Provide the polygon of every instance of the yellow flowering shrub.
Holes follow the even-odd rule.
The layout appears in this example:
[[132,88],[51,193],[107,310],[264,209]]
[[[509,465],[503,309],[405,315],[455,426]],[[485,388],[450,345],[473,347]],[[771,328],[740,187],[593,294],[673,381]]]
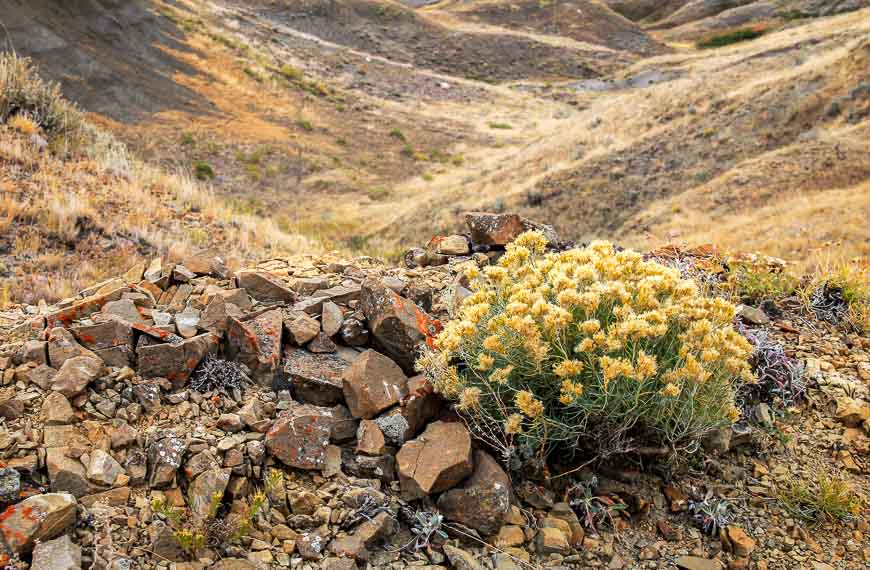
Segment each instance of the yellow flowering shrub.
[[748,360],[752,346],[731,327],[736,308],[726,300],[702,295],[694,282],[680,278],[679,272],[629,251],[618,251],[607,242],[596,242],[585,248],[545,254],[546,238],[534,230],[520,235],[495,265],[469,272],[473,291],[418,363],[419,369],[429,377],[438,392],[455,401],[479,436],[510,449],[517,447],[527,453],[546,453],[557,447],[598,451],[636,445],[691,449],[705,433],[734,421],[739,414],[734,404],[735,383],[753,380]]

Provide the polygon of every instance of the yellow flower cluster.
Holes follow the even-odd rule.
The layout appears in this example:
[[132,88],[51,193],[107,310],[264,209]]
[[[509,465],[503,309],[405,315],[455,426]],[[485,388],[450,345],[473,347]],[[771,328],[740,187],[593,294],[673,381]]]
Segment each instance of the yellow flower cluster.
[[[469,270],[473,291],[436,340],[434,350],[420,358],[419,365],[434,381],[437,390],[458,401],[464,410],[497,410],[505,434],[532,433],[532,426],[554,421],[545,431],[552,433],[554,424],[566,429],[560,413],[575,418],[623,401],[639,414],[672,413],[680,421],[679,409],[664,403],[699,398],[716,409],[705,417],[724,419],[734,414],[732,385],[738,381],[753,381],[748,360],[752,347],[732,326],[736,308],[725,300],[703,296],[694,282],[682,278],[677,270],[644,259],[638,252],[617,250],[607,242],[596,242],[585,248],[545,253],[546,236],[535,231],[522,234],[507,249],[496,265]],[[459,361],[469,364],[461,372],[452,364]]]

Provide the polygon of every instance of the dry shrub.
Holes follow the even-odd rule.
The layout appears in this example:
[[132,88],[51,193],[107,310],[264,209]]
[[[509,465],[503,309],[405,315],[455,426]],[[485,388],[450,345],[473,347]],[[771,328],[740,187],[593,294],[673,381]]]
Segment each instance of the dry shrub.
[[736,308],[724,299],[703,296],[694,282],[681,278],[678,271],[647,260],[634,251],[618,251],[608,242],[596,242],[586,248],[545,254],[546,237],[537,232],[527,232],[517,239],[495,266],[471,272],[473,294],[464,301],[456,319],[447,325],[431,349],[425,351],[417,365],[432,380],[437,391],[456,401],[475,433],[508,454],[519,452],[521,456],[543,455],[554,450],[586,450],[600,456],[644,446],[662,446],[670,450],[696,450],[698,440],[707,432],[728,425],[740,415],[733,401],[737,382],[753,380],[748,359],[753,347],[731,326]]

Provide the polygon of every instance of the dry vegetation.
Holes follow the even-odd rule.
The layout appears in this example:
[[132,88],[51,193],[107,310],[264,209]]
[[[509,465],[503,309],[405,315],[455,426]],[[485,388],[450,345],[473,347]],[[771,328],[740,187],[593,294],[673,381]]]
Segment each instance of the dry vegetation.
[[[71,295],[84,285],[118,273],[143,257],[162,255],[178,259],[202,249],[218,247],[229,259],[242,260],[306,249],[317,252],[318,244],[278,229],[273,221],[237,212],[215,197],[211,190],[182,173],[172,174],[129,157],[124,146],[87,124],[78,110],[61,99],[55,86],[42,82],[30,62],[13,54],[3,56],[0,66],[3,89],[0,104],[6,124],[0,124],[0,284],[0,302],[54,300]],[[63,117],[61,122],[46,118]]]

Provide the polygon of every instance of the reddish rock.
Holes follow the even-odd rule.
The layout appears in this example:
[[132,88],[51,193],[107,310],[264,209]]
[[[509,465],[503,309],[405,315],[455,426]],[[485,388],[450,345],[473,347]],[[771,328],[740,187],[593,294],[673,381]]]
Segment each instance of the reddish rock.
[[471,476],[462,483],[460,487],[451,489],[442,494],[438,501],[438,509],[448,519],[477,530],[485,535],[492,535],[499,531],[510,508],[511,485],[510,479],[495,459],[483,451],[477,449],[474,453],[474,470]]
[[473,470],[471,439],[467,429],[460,423],[450,423],[439,421],[429,425],[420,437],[405,444],[396,456],[403,497],[408,501],[431,494],[445,491],[455,486],[471,474]]
[[207,519],[210,509],[214,495],[218,495],[223,496],[229,482],[231,469],[211,469],[199,475],[191,484],[188,490],[188,503],[192,513],[201,520]]
[[0,516],[0,531],[5,539],[0,542],[0,551],[4,551],[7,563],[12,555],[31,551],[37,541],[43,542],[58,537],[76,522],[76,500],[72,495],[64,493],[51,493],[32,496],[17,504],[9,506]]
[[281,303],[283,304],[295,302],[296,295],[287,284],[275,276],[269,273],[261,271],[241,271],[236,276],[239,288],[245,289],[250,296],[262,303]]
[[265,443],[268,452],[287,465],[301,469],[320,469],[324,466],[325,450],[329,443],[335,417],[331,409],[303,404],[294,404],[280,415],[266,435]]
[[392,290],[382,281],[368,278],[362,285],[361,306],[366,318],[376,346],[396,361],[406,373],[413,374],[417,350],[420,345],[425,342],[431,343],[440,330],[440,324],[410,300],[400,296]]
[[48,348],[49,360],[52,367],[59,368],[68,360],[74,357],[87,356],[98,359],[97,355],[80,345],[76,340],[70,331],[64,328],[56,327],[49,332],[48,343]]
[[191,272],[197,275],[209,275],[221,278],[225,278],[230,274],[224,257],[220,252],[212,251],[204,251],[189,256],[183,260],[183,265]]
[[558,242],[558,237],[553,228],[522,217],[516,214],[504,213],[470,212],[465,215],[466,222],[470,230],[472,243],[476,245],[503,246],[510,243],[523,232],[531,230],[541,231],[551,243]]
[[48,390],[57,372],[55,369],[43,364],[33,368],[24,368],[15,372],[15,380],[24,382],[25,384],[32,383],[38,386],[44,390]]
[[227,322],[227,352],[230,357],[246,365],[252,370],[254,378],[263,386],[271,386],[274,380],[280,364],[281,350],[281,340],[283,321],[281,310],[275,309],[261,314],[252,319],[243,321],[230,317]]
[[48,359],[47,344],[45,341],[35,340],[26,340],[16,352],[14,357],[14,361],[19,364],[24,363],[33,362],[38,364],[47,365],[49,361]]
[[45,316],[46,326],[49,330],[50,328],[67,326],[75,321],[85,318],[101,310],[106,303],[120,299],[122,294],[131,290],[124,284],[110,291],[104,292],[100,292],[70,306]]
[[370,419],[382,411],[394,405],[407,395],[407,379],[399,366],[389,358],[373,350],[368,350],[360,355],[342,374],[343,392],[347,405],[354,417]]
[[338,350],[335,344],[325,333],[321,332],[311,341],[307,344],[307,349],[313,353],[318,354],[325,354],[334,353]]
[[167,343],[142,346],[138,349],[138,371],[144,378],[155,377],[163,377],[172,381],[173,385],[179,387],[184,385],[193,371],[205,356],[216,348],[220,338],[211,333],[205,333],[189,339],[174,343]]
[[755,549],[756,542],[748,536],[742,528],[735,526],[729,526],[720,530],[720,537],[726,549],[732,552],[738,557],[748,557]]
[[384,435],[376,421],[372,420],[361,420],[357,434],[357,441],[356,452],[368,455],[383,455],[386,451]]
[[443,400],[435,391],[430,382],[421,374],[408,379],[408,395],[402,399],[400,411],[403,417],[407,420],[411,436],[417,435],[423,428],[428,421],[436,417],[440,412]]
[[229,317],[242,318],[242,311],[239,307],[232,303],[227,301],[226,297],[222,295],[214,295],[202,313],[200,317],[199,327],[210,332],[218,334],[225,332],[227,328],[227,322]]
[[321,318],[322,330],[325,335],[329,337],[333,337],[340,331],[343,320],[343,314],[340,307],[333,302],[330,301],[323,304]]

